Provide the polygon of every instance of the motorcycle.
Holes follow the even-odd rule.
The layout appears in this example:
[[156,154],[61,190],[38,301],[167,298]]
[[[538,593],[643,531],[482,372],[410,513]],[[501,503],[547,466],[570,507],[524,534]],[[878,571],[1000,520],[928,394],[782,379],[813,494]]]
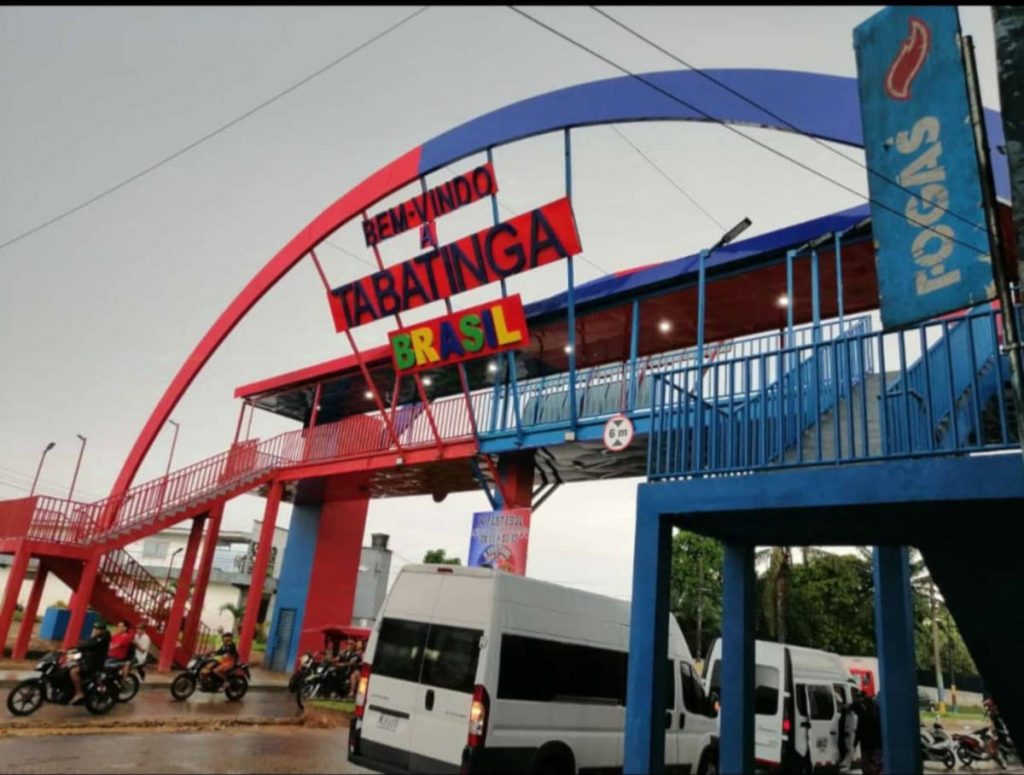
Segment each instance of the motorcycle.
[[241,700],[249,689],[250,671],[248,663],[237,663],[226,675],[222,682],[211,670],[203,672],[203,668],[210,664],[216,665],[218,660],[205,656],[196,656],[191,659],[184,670],[175,677],[170,686],[172,696],[177,700],[187,700],[197,689],[201,692],[216,693],[223,691],[228,700],[233,701]]
[[120,677],[120,684],[117,701],[123,703],[131,701],[136,695],[141,687],[141,683],[145,678],[145,664],[133,661],[127,672],[123,672],[126,661],[118,661],[108,660],[106,667],[110,669],[117,670]]
[[1007,762],[999,747],[998,742],[992,734],[989,727],[983,727],[969,734],[959,735],[952,735],[957,744],[956,753],[961,762],[966,766],[970,766],[977,761],[993,761],[1002,769],[1007,768]]
[[930,730],[921,724],[920,735],[922,747],[922,760],[942,762],[949,771],[956,767],[956,757],[954,753],[954,741],[945,731],[941,724],[934,722]]
[[296,700],[299,708],[303,709],[306,700],[315,699],[343,699],[348,695],[349,677],[353,668],[351,665],[339,665],[323,661],[313,665],[305,677],[299,689],[296,693]]
[[[35,668],[41,676],[22,681],[12,689],[7,699],[8,710],[15,716],[26,716],[35,712],[45,702],[68,705],[75,692],[70,673],[71,668],[81,663],[81,654],[76,649],[65,652],[56,651],[46,654],[37,664]],[[100,670],[82,675],[82,688],[85,695],[84,705],[91,714],[100,715],[109,712],[117,702],[122,688],[120,671],[105,667]]]
[[299,664],[296,670],[289,679],[288,687],[288,691],[292,693],[297,693],[300,689],[306,676],[316,663],[320,661],[320,653],[314,655],[314,652],[305,652],[300,659]]

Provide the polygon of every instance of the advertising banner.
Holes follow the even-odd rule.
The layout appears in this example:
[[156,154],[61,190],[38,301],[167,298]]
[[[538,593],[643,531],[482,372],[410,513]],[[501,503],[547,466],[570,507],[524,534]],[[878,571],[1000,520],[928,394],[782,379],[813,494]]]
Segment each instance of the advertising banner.
[[491,567],[514,574],[525,575],[526,566],[531,509],[527,508],[474,513],[470,544],[468,565],[472,567]]
[[422,370],[445,366],[507,350],[524,348],[529,342],[529,335],[521,298],[516,294],[389,333],[396,375],[412,374]]
[[987,227],[962,54],[959,44],[959,21],[956,6],[908,6],[887,8],[856,27],[854,36],[882,321],[886,328],[903,326],[992,299],[995,295]]

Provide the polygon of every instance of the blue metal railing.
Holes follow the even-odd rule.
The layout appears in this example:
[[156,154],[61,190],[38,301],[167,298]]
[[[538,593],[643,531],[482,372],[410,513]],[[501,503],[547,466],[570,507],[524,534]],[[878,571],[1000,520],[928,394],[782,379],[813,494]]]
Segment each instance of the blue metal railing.
[[862,318],[829,341],[800,342],[780,349],[678,368],[656,375],[647,472],[651,480],[736,473],[773,468],[1008,448],[1015,445],[1006,424],[1007,410],[1003,387],[1009,373],[998,348],[996,312],[982,308],[957,321],[935,321],[901,332],[872,332]]
[[[576,371],[575,392],[577,403],[577,417],[582,420],[605,417],[621,412],[646,413],[650,410],[656,377],[695,363],[695,347],[638,358],[634,364],[629,360]],[[478,419],[481,435],[508,433],[543,426],[566,424],[570,422],[570,375],[565,372],[545,377],[518,380],[516,386],[498,384],[494,388],[474,397],[474,407],[479,402]],[[783,338],[778,331],[705,346],[708,362],[729,358],[750,358],[778,352]],[[830,341],[857,326],[870,326],[869,318],[865,316],[848,320],[843,325],[833,322],[814,327],[809,325],[793,329],[787,336],[794,344],[805,345],[815,340]],[[518,391],[521,425],[517,428],[512,391]],[[630,385],[635,382],[636,388],[630,401]]]

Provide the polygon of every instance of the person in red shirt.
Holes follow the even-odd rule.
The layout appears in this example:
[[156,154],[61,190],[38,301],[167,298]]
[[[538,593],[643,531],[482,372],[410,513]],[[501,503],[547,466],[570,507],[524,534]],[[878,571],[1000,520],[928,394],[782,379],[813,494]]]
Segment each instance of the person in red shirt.
[[133,642],[134,637],[130,630],[130,625],[128,621],[123,620],[119,622],[115,632],[111,639],[107,657],[108,663],[114,661],[125,661],[122,671],[126,675],[131,665],[130,656],[134,646]]

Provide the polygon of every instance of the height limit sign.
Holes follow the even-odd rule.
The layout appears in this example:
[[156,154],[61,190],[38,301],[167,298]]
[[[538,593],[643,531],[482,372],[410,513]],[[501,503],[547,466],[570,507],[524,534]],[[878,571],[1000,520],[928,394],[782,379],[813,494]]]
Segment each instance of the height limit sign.
[[635,431],[632,421],[626,416],[619,414],[611,417],[606,423],[604,430],[603,440],[605,448],[614,452],[622,451],[630,445],[634,437]]

